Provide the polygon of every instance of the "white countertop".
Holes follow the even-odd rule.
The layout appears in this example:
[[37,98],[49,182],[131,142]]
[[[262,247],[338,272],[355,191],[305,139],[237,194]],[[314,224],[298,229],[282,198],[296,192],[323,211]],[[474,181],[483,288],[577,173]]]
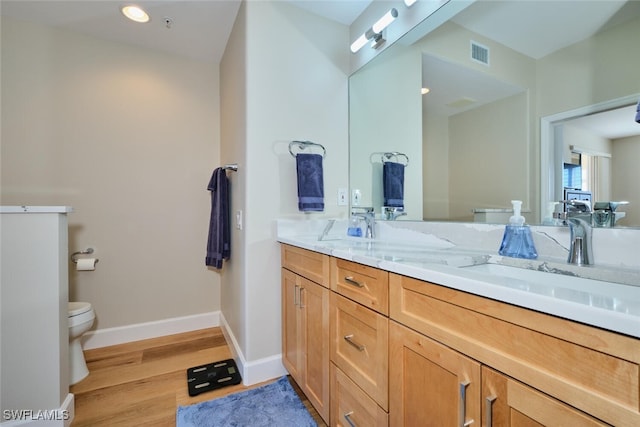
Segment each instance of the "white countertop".
[[[501,257],[491,253],[465,249],[435,241],[431,244],[409,242],[405,243],[378,241],[354,238],[319,241],[317,235],[305,234],[295,235],[278,235],[279,242],[318,252],[459,290],[575,321],[640,338],[640,273],[634,270],[622,271],[571,266],[540,260],[532,261]],[[618,283],[602,280],[610,272],[622,278],[629,284]],[[583,273],[599,279],[580,277]]]
[[0,206],[0,213],[69,213],[73,211],[73,208],[69,206]]

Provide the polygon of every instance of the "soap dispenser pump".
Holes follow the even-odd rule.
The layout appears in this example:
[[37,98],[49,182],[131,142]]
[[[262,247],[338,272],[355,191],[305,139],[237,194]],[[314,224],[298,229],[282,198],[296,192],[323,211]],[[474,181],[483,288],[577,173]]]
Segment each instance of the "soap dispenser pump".
[[512,200],[513,212],[513,216],[510,217],[508,226],[506,225],[501,245],[499,251],[499,255],[518,258],[533,259],[537,259],[537,252],[534,245],[533,240],[529,226],[524,224],[525,219],[521,214],[522,201],[518,200]]

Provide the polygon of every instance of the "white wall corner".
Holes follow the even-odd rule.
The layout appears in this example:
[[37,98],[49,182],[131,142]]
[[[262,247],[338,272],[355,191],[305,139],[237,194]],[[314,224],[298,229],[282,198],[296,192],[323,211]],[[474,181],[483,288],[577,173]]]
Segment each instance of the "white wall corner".
[[254,361],[246,361],[246,360],[234,335],[221,312],[220,317],[221,328],[224,336],[231,350],[233,359],[235,360],[241,373],[244,386],[248,386],[283,376],[288,374],[282,363],[282,354],[278,354]]

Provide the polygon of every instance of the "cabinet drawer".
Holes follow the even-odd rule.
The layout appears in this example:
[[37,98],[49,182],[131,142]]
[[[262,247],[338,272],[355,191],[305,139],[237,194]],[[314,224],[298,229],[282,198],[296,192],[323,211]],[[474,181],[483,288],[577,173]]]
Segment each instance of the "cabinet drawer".
[[331,425],[342,427],[360,426],[365,427],[388,427],[388,414],[372,399],[363,391],[345,374],[333,364],[331,364],[331,388],[332,392],[331,403]]
[[388,272],[375,268],[341,259],[331,258],[331,289],[363,305],[383,314],[388,315]]
[[613,425],[640,426],[640,341],[636,339],[444,287],[390,273],[390,314],[391,318],[491,367]]
[[331,318],[330,323],[330,348],[331,360],[386,411],[388,407],[388,319],[381,315],[361,305],[332,292],[330,299]]
[[330,256],[293,246],[281,244],[281,266],[302,276],[325,287],[329,288],[329,270],[330,272],[329,260]]

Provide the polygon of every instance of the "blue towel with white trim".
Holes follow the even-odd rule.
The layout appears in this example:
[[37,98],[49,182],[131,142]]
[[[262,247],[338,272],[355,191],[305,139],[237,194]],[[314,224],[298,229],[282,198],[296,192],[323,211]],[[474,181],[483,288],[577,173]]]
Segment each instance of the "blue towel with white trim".
[[383,186],[384,206],[391,207],[397,207],[404,208],[404,175],[405,165],[400,163],[390,162],[386,161],[383,166]]
[[300,153],[296,155],[296,164],[298,195],[298,207],[300,211],[324,211],[324,193],[323,170],[323,156],[319,154],[310,154]]

